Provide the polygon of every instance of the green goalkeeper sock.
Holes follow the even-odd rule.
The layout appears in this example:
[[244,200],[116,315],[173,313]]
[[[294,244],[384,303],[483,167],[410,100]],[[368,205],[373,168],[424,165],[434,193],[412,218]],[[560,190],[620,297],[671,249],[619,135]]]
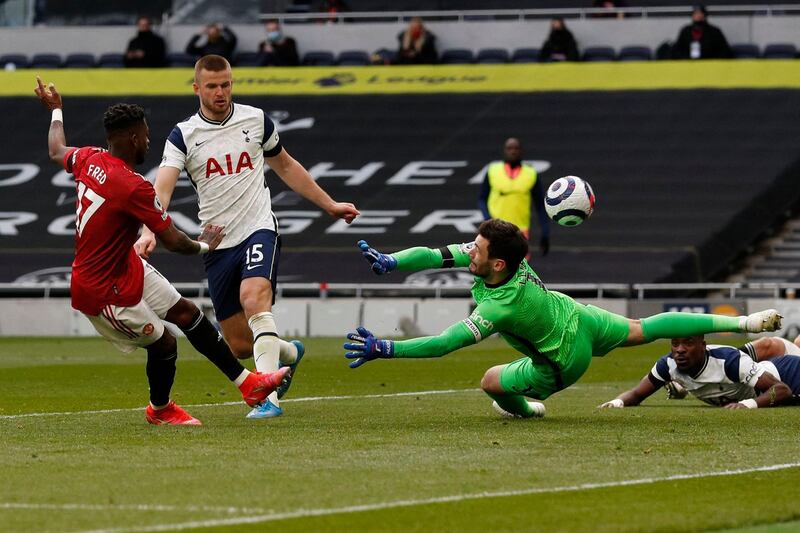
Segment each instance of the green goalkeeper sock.
[[647,342],[662,338],[666,339],[688,337],[718,332],[741,332],[740,317],[734,317],[718,315],[674,312],[668,312],[641,319],[641,324],[644,336]]
[[509,413],[522,417],[531,417],[536,414],[529,404],[527,399],[523,396],[519,395],[499,395],[487,393],[501,408]]

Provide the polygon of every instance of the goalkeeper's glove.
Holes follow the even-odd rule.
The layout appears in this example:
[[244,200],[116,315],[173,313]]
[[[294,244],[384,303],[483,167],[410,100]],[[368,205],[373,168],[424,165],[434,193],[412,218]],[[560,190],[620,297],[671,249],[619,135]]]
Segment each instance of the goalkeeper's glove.
[[347,334],[347,339],[355,342],[343,344],[344,349],[352,351],[345,352],[345,357],[354,360],[349,364],[350,368],[356,368],[367,362],[377,358],[393,358],[394,354],[394,341],[377,339],[372,333],[362,326],[357,328],[357,332],[352,332]]
[[623,400],[619,398],[616,398],[612,400],[604,403],[597,407],[601,409],[616,408],[624,408],[624,404]]
[[358,245],[365,259],[370,263],[372,271],[378,275],[382,275],[392,271],[397,267],[397,260],[393,257],[391,255],[383,254],[372,248],[368,244],[365,240],[359,240]]

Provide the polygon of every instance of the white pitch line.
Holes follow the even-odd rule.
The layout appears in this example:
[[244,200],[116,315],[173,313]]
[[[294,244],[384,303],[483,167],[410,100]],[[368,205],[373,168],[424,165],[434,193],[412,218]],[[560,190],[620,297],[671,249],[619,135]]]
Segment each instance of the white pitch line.
[[248,514],[269,513],[268,509],[215,506],[185,505],[180,506],[156,504],[99,504],[67,503],[63,504],[51,503],[31,503],[9,502],[0,502],[0,510],[6,509],[11,510],[17,509],[38,510],[81,511],[131,511],[154,512],[215,512],[231,514]]
[[[450,389],[446,390],[436,390],[364,395],[323,396],[311,397],[306,397],[282,400],[280,403],[319,401],[327,401],[400,397],[451,394],[480,391],[480,389]],[[0,415],[0,420],[10,420],[23,418],[59,416],[103,414],[123,412],[134,412],[141,411],[144,407],[124,408],[65,412],[49,412],[27,413],[12,415]],[[212,407],[238,405],[243,405],[242,401],[230,402],[209,403],[197,404],[187,404],[182,406],[187,408],[202,407]]]
[[498,498],[590,490],[650,484],[661,482],[747,474],[782,470],[800,467],[800,462],[772,465],[743,469],[690,474],[679,474],[669,476],[552,487],[541,487],[524,489],[466,494],[460,494],[422,499],[398,500],[393,501],[333,508],[301,509],[295,511],[243,517],[238,517],[146,526],[91,530],[82,533],[125,533],[170,531],[261,523],[284,520],[375,511],[397,508],[466,501],[490,498]]

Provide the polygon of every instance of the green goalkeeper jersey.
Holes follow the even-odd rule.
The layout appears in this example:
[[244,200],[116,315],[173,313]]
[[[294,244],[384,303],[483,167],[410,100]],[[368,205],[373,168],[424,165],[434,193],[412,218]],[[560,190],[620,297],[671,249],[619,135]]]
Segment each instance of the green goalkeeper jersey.
[[[495,333],[499,333],[504,340],[521,353],[535,360],[546,359],[558,363],[569,353],[575,341],[579,316],[579,304],[565,294],[548,290],[527,262],[523,261],[515,273],[503,282],[496,285],[488,285],[481,277],[476,277],[471,292],[477,306],[469,317],[451,326],[439,335],[395,342],[395,357],[415,358],[438,357],[462,347],[477,343]],[[436,249],[420,247],[407,249],[391,255],[397,260],[397,270],[417,270],[448,267],[464,267],[470,265],[469,251],[474,243],[468,243]]]

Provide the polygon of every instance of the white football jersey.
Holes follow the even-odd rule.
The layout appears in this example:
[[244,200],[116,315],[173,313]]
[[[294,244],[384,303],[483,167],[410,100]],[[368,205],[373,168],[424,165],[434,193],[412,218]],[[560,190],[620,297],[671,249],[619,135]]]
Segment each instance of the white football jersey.
[[760,376],[767,370],[756,363],[751,357],[735,348],[727,346],[708,345],[706,351],[706,361],[700,372],[693,376],[679,371],[674,360],[669,354],[660,358],[650,371],[649,378],[657,386],[663,386],[665,382],[672,381],[678,382],[690,393],[703,402],[717,406],[756,397],[755,386]]
[[228,248],[238,245],[259,229],[278,231],[277,220],[272,212],[270,192],[265,179],[264,158],[278,155],[282,149],[278,133],[273,122],[262,110],[251,106],[232,103],[230,113],[223,121],[210,120],[199,112],[176,125],[166,141],[161,165],[186,171],[198,195],[199,211],[198,215],[202,226],[212,224],[224,226],[226,235],[218,248]]

